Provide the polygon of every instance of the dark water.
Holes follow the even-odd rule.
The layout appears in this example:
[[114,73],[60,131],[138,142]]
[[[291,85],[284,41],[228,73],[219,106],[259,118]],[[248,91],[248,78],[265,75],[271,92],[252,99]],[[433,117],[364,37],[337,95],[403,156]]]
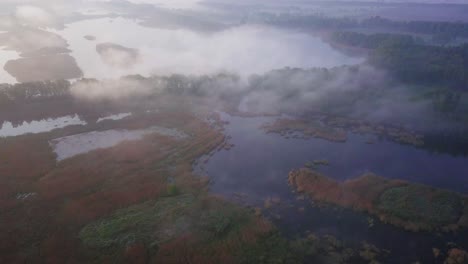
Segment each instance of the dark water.
[[[350,134],[347,143],[336,143],[318,139],[286,139],[274,134],[265,134],[259,127],[273,118],[248,118],[234,117],[223,114],[223,118],[231,123],[226,128],[226,134],[233,138],[229,142],[235,144],[234,148],[217,152],[201,169],[212,178],[211,191],[225,196],[251,206],[263,207],[265,199],[272,197],[279,197],[281,202],[270,209],[264,211],[285,234],[293,237],[304,235],[308,231],[321,234],[332,234],[351,243],[364,240],[383,248],[389,249],[393,252],[391,262],[406,263],[417,260],[430,264],[433,260],[432,247],[444,248],[447,242],[454,242],[466,248],[468,233],[455,235],[447,234],[413,233],[380,223],[376,218],[374,227],[369,228],[369,216],[337,208],[320,208],[311,206],[310,201],[297,200],[297,196],[287,183],[288,172],[292,169],[302,167],[309,161],[327,159],[331,166],[322,166],[319,170],[327,175],[339,180],[354,178],[366,172],[372,172],[388,178],[396,178],[461,192],[468,193],[468,159],[444,154],[435,154],[409,146],[401,145],[387,141],[380,141],[371,135],[358,135]],[[365,144],[371,138],[375,140],[376,144]],[[302,206],[305,210],[299,210]]]

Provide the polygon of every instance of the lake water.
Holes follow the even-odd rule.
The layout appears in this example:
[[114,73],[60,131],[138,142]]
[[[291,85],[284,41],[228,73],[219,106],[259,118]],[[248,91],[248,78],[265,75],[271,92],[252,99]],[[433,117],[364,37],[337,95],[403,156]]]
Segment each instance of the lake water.
[[[197,75],[212,74],[224,71],[236,73],[245,76],[252,74],[262,74],[271,70],[287,67],[300,68],[323,67],[327,68],[344,65],[353,65],[363,62],[363,58],[350,57],[337,51],[317,37],[305,33],[257,25],[234,26],[230,28],[209,33],[181,28],[147,27],[142,25],[142,20],[120,17],[83,20],[67,24],[60,30],[48,28],[47,31],[54,33],[65,39],[71,52],[69,54],[81,70],[85,78],[113,79],[128,75],[140,74],[147,77],[154,74],[165,75],[176,74]],[[105,43],[132,49],[138,56],[134,58],[135,62],[113,65],[105,62],[128,58],[131,54],[125,54],[125,50],[111,50],[104,55],[98,53],[96,49],[97,45]],[[8,51],[0,49],[0,83],[15,83],[15,79],[2,69],[9,60],[19,59],[17,51]]]
[[[235,145],[231,150],[222,150],[213,155],[206,164],[197,169],[211,177],[211,192],[224,195],[243,204],[259,207],[263,207],[266,198],[279,198],[281,202],[265,212],[283,231],[292,236],[310,231],[323,234],[333,234],[340,238],[351,241],[366,240],[400,254],[393,256],[395,263],[410,263],[409,261],[423,260],[432,261],[431,247],[441,246],[448,241],[455,241],[468,246],[468,241],[461,236],[443,236],[439,237],[426,233],[410,233],[392,226],[381,224],[377,219],[374,227],[369,228],[367,215],[355,213],[349,210],[338,210],[331,208],[318,208],[311,206],[309,201],[297,200],[297,196],[288,185],[287,179],[288,173],[291,169],[303,167],[306,162],[327,159],[331,166],[322,166],[319,171],[338,180],[354,178],[366,172],[373,172],[385,177],[406,180],[452,190],[468,194],[468,159],[442,154],[435,154],[409,146],[378,140],[373,136],[363,136],[350,134],[346,143],[336,143],[318,139],[287,139],[275,134],[265,134],[259,127],[273,118],[248,118],[234,117],[223,114],[223,119],[230,122],[226,128],[226,134],[232,137],[229,141]],[[365,144],[369,138],[375,139],[375,144]]]
[[34,134],[52,131],[52,130],[62,128],[73,125],[86,125],[87,123],[80,119],[79,115],[70,115],[66,116],[57,118],[51,118],[47,119],[28,122],[24,121],[21,125],[16,126],[9,122],[8,121],[4,122],[0,128],[0,137],[9,137],[22,135],[31,133]]
[[61,161],[65,159],[73,157],[77,155],[86,153],[98,149],[112,147],[124,141],[137,140],[141,139],[146,135],[154,133],[177,138],[184,138],[188,136],[184,133],[175,129],[155,126],[146,129],[132,130],[117,130],[95,131],[73,135],[65,137],[54,139],[49,142],[57,156],[57,161]]
[[[346,64],[356,64],[362,62],[362,59],[352,58],[338,52],[319,39],[308,34],[257,26],[241,26],[213,33],[204,33],[183,29],[168,29],[144,27],[138,23],[141,21],[119,17],[114,19],[104,18],[81,21],[67,25],[66,29],[55,32],[64,37],[70,45],[71,53],[83,71],[85,77],[104,78],[116,78],[123,75],[134,74],[148,75],[153,74],[170,74],[174,73],[189,74],[209,74],[224,70],[242,74],[263,73],[270,70],[286,67],[331,67]],[[96,46],[100,43],[112,43],[138,50],[141,56],[139,63],[130,68],[123,68],[113,67],[104,63],[96,51]],[[84,38],[85,35],[96,36],[96,41],[90,41]]]
[[[16,83],[16,79],[7,72],[4,69],[5,64],[9,61],[19,59],[20,57],[18,52],[10,50],[5,50],[4,47],[0,47],[0,83]],[[0,34],[2,33],[1,31]]]
[[103,117],[100,118],[95,122],[99,123],[107,120],[111,120],[114,121],[123,119],[132,115],[132,113],[118,113],[120,114],[116,114]]

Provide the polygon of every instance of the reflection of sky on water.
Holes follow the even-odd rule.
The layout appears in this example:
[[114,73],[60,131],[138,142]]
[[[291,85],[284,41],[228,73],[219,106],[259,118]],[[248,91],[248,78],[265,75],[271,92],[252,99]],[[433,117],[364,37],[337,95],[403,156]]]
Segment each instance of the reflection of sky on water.
[[57,155],[57,160],[59,161],[100,148],[106,148],[114,146],[126,140],[137,140],[152,132],[149,130],[142,130],[118,130],[96,131],[80,134],[65,137],[52,140],[50,143]]
[[114,120],[119,120],[123,119],[132,115],[132,113],[121,113],[117,114],[111,115],[103,117],[102,117],[97,120],[97,123],[108,120],[111,120],[116,121]]
[[[16,79],[3,69],[6,63],[6,62],[10,60],[14,60],[20,58],[19,53],[15,51],[2,49],[5,47],[0,47],[0,83],[16,83]],[[0,30],[0,34],[3,33]]]
[[169,0],[171,1],[163,0],[128,0],[129,2],[137,4],[150,4],[161,7],[165,8],[184,9],[188,9],[197,8],[199,3],[203,1],[201,0]]
[[270,118],[250,118],[226,117],[230,122],[225,133],[232,136],[231,142],[236,146],[228,151],[223,150],[215,154],[210,160],[206,166],[207,173],[214,176],[213,191],[230,194],[237,192],[249,194],[253,200],[262,200],[270,196],[286,197],[290,195],[290,189],[286,182],[288,173],[291,169],[303,167],[306,162],[325,159],[330,162],[330,166],[322,166],[320,170],[331,177],[341,180],[353,178],[369,171],[385,177],[401,179],[453,190],[468,194],[468,163],[466,158],[440,154],[430,153],[424,150],[387,141],[377,141],[373,144],[366,144],[367,140],[373,136],[362,136],[350,134],[347,143],[336,143],[318,139],[287,139],[274,134],[266,134],[258,128]]
[[175,129],[155,126],[146,129],[132,130],[117,130],[95,131],[73,135],[60,138],[54,139],[49,142],[54,151],[57,155],[57,160],[60,161],[77,155],[86,153],[96,149],[107,148],[115,146],[122,142],[132,140],[138,140],[149,134],[156,133],[165,136],[174,137],[180,139],[188,136],[184,133]]
[[[226,71],[247,75],[287,67],[309,68],[314,67],[332,67],[347,64],[357,64],[363,60],[349,57],[335,50],[318,38],[308,34],[258,25],[237,26],[221,31],[209,33],[190,30],[182,28],[158,28],[144,27],[139,24],[142,20],[119,17],[113,18],[107,17],[76,21],[65,25],[64,29],[46,28],[49,32],[55,33],[66,39],[72,51],[70,55],[75,58],[85,77],[102,79],[113,78],[118,78],[125,75],[136,74],[147,76],[154,74],[209,74]],[[112,43],[139,50],[142,60],[139,64],[125,69],[121,69],[104,64],[101,58],[95,50],[98,43]],[[107,10],[100,8],[85,7],[77,9],[78,13],[94,16],[108,15]],[[17,52],[0,50],[0,63],[4,65],[7,61],[19,58]],[[2,69],[0,73],[0,83],[12,83],[16,80]],[[95,41],[89,41],[83,37],[89,35],[97,37]]]
[[57,118],[53,118],[36,121],[29,122],[24,122],[20,126],[15,126],[10,122],[4,122],[0,129],[0,137],[4,137],[17,136],[32,133],[36,134],[37,133],[47,132],[51,131],[55,129],[62,128],[73,125],[86,125],[86,122],[81,120],[78,115],[70,116],[66,116]]
[[[236,146],[231,149],[219,151],[210,158],[207,164],[200,165],[212,180],[211,191],[253,206],[263,207],[265,199],[278,196],[282,202],[263,212],[279,226],[281,230],[294,237],[298,233],[302,235],[308,230],[317,233],[335,235],[346,240],[359,241],[366,240],[385,248],[395,250],[390,263],[410,263],[409,259],[432,261],[431,247],[442,245],[447,241],[459,241],[462,245],[468,243],[462,236],[435,236],[430,233],[411,233],[392,226],[383,224],[376,220],[374,228],[369,228],[368,215],[334,208],[313,208],[308,200],[297,200],[297,194],[293,192],[287,181],[288,173],[291,169],[303,167],[306,162],[327,159],[331,166],[321,166],[319,170],[325,174],[338,180],[354,178],[366,172],[373,172],[385,177],[405,180],[453,190],[468,194],[468,158],[454,157],[444,154],[436,154],[412,147],[375,139],[376,143],[366,144],[367,139],[375,137],[369,135],[361,136],[350,134],[346,143],[336,143],[318,139],[287,139],[275,134],[266,134],[258,128],[272,118],[251,118],[231,117],[223,114],[223,118],[231,122],[226,128],[226,134],[233,137],[228,141]],[[303,207],[305,212],[298,211]]]
[[[82,21],[70,24],[62,31],[56,31],[67,40],[74,56],[87,77],[104,78],[115,78],[129,74],[143,74],[141,75],[178,73],[185,74],[207,74],[224,70],[245,74],[259,73],[288,66],[305,68],[318,66],[323,67],[331,67],[346,64],[358,64],[362,59],[351,58],[334,50],[327,44],[315,37],[302,33],[297,33],[264,27],[248,26],[238,27],[212,34],[202,33],[181,29],[159,29],[140,26],[137,21],[123,18],[110,19],[106,18]],[[96,52],[96,44],[105,42],[114,43],[139,50],[143,59],[141,63],[129,69],[117,69],[104,64]],[[84,39],[84,35],[91,35],[97,38],[95,42]]]

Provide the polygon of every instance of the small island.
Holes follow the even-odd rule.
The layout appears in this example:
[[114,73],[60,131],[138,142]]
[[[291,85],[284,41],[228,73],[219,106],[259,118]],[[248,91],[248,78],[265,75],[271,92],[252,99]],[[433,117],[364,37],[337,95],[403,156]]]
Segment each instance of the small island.
[[104,63],[110,66],[120,68],[129,68],[133,66],[140,61],[140,52],[136,49],[128,48],[117,44],[111,43],[102,43],[97,45],[96,46],[96,50],[99,55]]
[[[361,134],[372,134],[389,140],[398,143],[420,147],[424,146],[424,137],[421,135],[403,128],[394,126],[375,124],[364,121],[341,117],[335,117],[323,115],[314,117],[310,119],[302,119],[282,118],[270,123],[263,125],[262,128],[266,133],[275,133],[287,138],[301,138],[303,139],[318,138],[333,142],[346,142],[348,138],[348,133]],[[371,140],[366,143],[373,143]]]
[[19,82],[32,82],[39,81],[58,80],[79,78],[83,76],[83,72],[79,67],[73,57],[67,54],[53,54],[48,56],[28,57],[8,61],[3,68]]
[[290,171],[288,179],[289,184],[299,192],[307,194],[312,200],[368,213],[377,216],[382,222],[391,224],[412,231],[453,231],[468,227],[468,199],[461,194],[424,185],[412,183],[400,180],[388,179],[372,174],[366,174],[354,179],[339,182],[313,170],[303,168]]
[[274,122],[263,125],[262,128],[266,133],[273,133],[278,134],[286,138],[301,138],[303,139],[318,138],[334,142],[347,142],[347,134],[344,130],[340,129],[335,129],[321,124],[317,122],[310,121],[298,119],[279,119]]
[[96,39],[96,37],[91,35],[86,35],[83,37],[87,40],[91,41],[95,41]]

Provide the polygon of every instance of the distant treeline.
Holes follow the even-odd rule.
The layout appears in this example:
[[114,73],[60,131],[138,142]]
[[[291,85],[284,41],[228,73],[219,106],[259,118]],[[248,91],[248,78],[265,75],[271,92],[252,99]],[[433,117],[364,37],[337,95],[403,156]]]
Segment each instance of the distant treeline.
[[369,62],[373,65],[387,70],[401,81],[427,85],[436,85],[453,89],[462,90],[468,90],[468,45],[464,45],[455,47],[447,47],[433,46],[422,44],[409,35],[391,34],[386,34],[382,33],[369,35],[353,32],[336,32],[331,38],[332,42],[348,46],[369,49],[371,50],[369,58]]
[[66,80],[59,80],[55,81],[51,81],[35,82],[12,84],[0,84],[0,107],[8,105],[14,103],[19,103],[34,100],[38,100],[46,98],[64,96],[69,94],[70,82]]
[[283,14],[261,13],[258,18],[252,19],[260,21],[250,21],[246,20],[245,23],[254,22],[261,22],[278,26],[299,28],[316,29],[330,29],[334,30],[341,29],[347,29],[356,27],[359,25],[359,21],[354,19],[345,17],[341,18],[336,18],[317,15],[307,15],[287,14]]
[[448,41],[452,40],[458,37],[468,37],[468,23],[460,22],[428,21],[396,21],[384,18],[378,16],[365,19],[343,18],[329,17],[317,15],[302,15],[281,14],[277,15],[273,14],[263,14],[260,19],[267,23],[290,27],[316,29],[341,30],[356,29],[374,29],[388,31],[396,31],[417,34],[426,34],[431,35],[437,39]]
[[366,19],[359,23],[361,27],[370,28],[382,28],[419,34],[427,34],[439,36],[452,37],[468,37],[468,23],[460,22],[427,21],[395,21],[379,17],[371,17],[373,18]]
[[[245,102],[246,110],[255,113],[282,113],[305,116],[316,113],[324,113],[336,116],[347,116],[364,120],[367,117],[360,114],[376,111],[386,112],[387,104],[378,102],[380,98],[393,95],[384,93],[394,87],[394,83],[372,67],[363,65],[329,68],[313,68],[309,69],[287,68],[271,71],[264,74],[251,76],[245,84],[238,75],[222,73],[213,75],[199,76],[174,75],[168,76],[152,76],[147,78],[142,76],[125,76],[124,80],[134,80],[129,85],[150,87],[148,93],[136,100],[125,99],[126,103],[119,105],[117,101],[114,105],[105,100],[98,100],[99,109],[116,109],[120,106],[143,110],[147,103],[165,96],[180,96],[213,100],[229,109],[237,109],[244,99],[250,99]],[[96,105],[88,104],[84,101],[65,100],[66,104],[56,104],[63,99],[73,98],[70,92],[71,84],[67,81],[52,81],[14,84],[0,84],[0,121],[3,115],[9,118],[5,120],[21,122],[25,120],[36,120],[44,114],[54,113],[58,116],[79,113],[90,120],[95,117]],[[460,93],[452,89],[442,89],[435,87],[420,93],[411,93],[420,86],[408,86],[406,90],[401,92],[399,96],[386,98],[403,108],[408,108],[408,104],[418,101],[426,101],[430,103],[423,113],[447,120],[452,120],[455,126],[460,125],[460,129],[453,131],[449,128],[438,130],[432,134],[425,134],[425,148],[434,151],[459,155],[468,155],[468,135],[464,119],[457,118],[466,116],[467,108],[460,109],[461,101]],[[100,80],[82,79],[77,83],[90,84],[100,84]],[[392,120],[383,119],[371,121],[391,125]],[[410,94],[415,96],[407,102],[401,99]],[[24,105],[41,106],[28,108]],[[17,114],[17,120],[11,117]],[[32,113],[27,111],[35,111],[40,114]],[[98,90],[99,85],[92,86]],[[177,109],[184,106],[175,105]],[[17,109],[24,112],[18,114]]]
[[393,44],[397,45],[408,46],[417,44],[421,44],[419,40],[415,39],[413,36],[404,34],[390,34],[386,33],[366,34],[349,31],[336,31],[331,36],[331,41],[335,43],[347,46],[368,49],[375,49],[379,47],[384,44]]

